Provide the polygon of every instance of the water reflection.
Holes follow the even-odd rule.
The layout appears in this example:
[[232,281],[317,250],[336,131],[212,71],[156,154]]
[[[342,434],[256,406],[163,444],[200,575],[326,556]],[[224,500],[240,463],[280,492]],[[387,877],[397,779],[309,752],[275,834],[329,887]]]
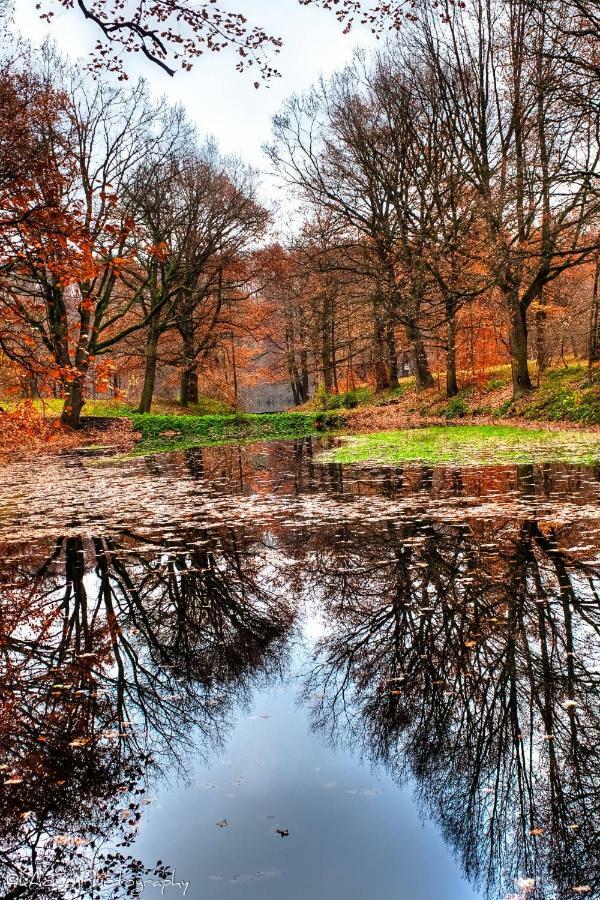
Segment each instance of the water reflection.
[[[107,470],[69,459],[61,471],[75,491],[70,501],[57,508],[52,495],[37,494],[34,513],[22,501],[36,486],[22,479],[19,506],[10,478],[0,498],[3,545],[0,560],[0,744],[2,769],[0,864],[8,897],[117,896],[148,869],[134,857],[138,826],[161,778],[185,773],[190,759],[224,745],[236,712],[262,683],[285,676],[299,621],[316,616],[323,623],[324,637],[305,649],[303,694],[317,732],[334,745],[349,745],[401,781],[411,780],[423,811],[437,822],[472,882],[493,896],[549,900],[600,891],[598,814],[600,766],[600,604],[597,471],[559,466],[470,469],[417,467],[381,470],[319,466],[309,439],[292,444],[210,450],[139,460],[107,490]],[[61,875],[83,872],[81,886],[57,887]],[[31,516],[43,523],[42,537],[32,538]],[[21,887],[35,874],[39,885]],[[169,862],[155,863],[163,875]]]
[[440,526],[426,519],[404,525],[390,521],[357,535],[345,528],[338,540],[316,545],[309,572],[315,585],[320,585],[329,631],[319,645],[316,662],[308,678],[307,696],[319,698],[314,714],[314,724],[334,741],[345,739],[390,769],[398,780],[415,777],[419,799],[460,856],[468,876],[500,897],[511,893],[519,879],[528,897],[545,898],[573,896],[574,889],[589,894],[598,888],[600,737],[599,568],[578,560],[561,545],[561,529],[542,526],[534,517],[517,522]]
[[[159,772],[185,766],[185,753],[221,743],[231,709],[250,695],[257,682],[270,676],[280,667],[293,620],[292,608],[269,591],[268,553],[253,546],[253,539],[230,529],[218,535],[204,531],[180,536],[183,544],[143,545],[132,536],[118,542],[102,538],[69,537],[57,540],[50,553],[35,545],[4,557],[0,614],[2,710],[0,741],[3,780],[0,864],[7,884],[16,884],[4,897],[27,895],[45,897],[128,894],[135,877],[150,874],[124,850],[134,843],[148,784]],[[72,879],[82,884],[63,887]]]

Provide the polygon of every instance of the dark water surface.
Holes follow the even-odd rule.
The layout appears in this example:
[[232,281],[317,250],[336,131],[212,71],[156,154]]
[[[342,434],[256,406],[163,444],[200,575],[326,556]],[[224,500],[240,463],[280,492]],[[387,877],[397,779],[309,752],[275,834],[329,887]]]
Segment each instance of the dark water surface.
[[359,468],[315,463],[318,447],[309,440],[194,451],[119,462],[85,455],[6,466],[0,484],[0,898],[180,897],[209,900],[242,896],[254,900],[472,900],[483,897],[558,900],[600,894],[600,469],[564,466]]

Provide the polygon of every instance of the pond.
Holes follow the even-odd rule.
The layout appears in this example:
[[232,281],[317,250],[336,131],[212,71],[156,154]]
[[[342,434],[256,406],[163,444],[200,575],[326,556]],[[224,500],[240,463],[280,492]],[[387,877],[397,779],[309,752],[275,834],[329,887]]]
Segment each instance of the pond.
[[203,449],[124,460],[81,454],[6,465],[0,487],[1,804],[0,897],[78,898],[134,896],[266,900],[472,900],[489,897],[544,900],[598,895],[600,834],[600,468],[556,462],[497,466],[407,463],[366,467],[319,462],[319,444],[305,440]]

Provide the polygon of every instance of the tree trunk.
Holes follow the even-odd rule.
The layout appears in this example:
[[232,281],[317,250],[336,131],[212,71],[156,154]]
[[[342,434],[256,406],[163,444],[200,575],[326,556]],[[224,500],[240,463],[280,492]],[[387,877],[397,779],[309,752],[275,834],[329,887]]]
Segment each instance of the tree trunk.
[[398,387],[399,382],[398,377],[398,365],[395,330],[393,323],[389,323],[387,333],[386,342],[388,369],[388,384],[390,389],[394,389]]
[[412,346],[416,386],[418,390],[429,388],[434,385],[434,380],[429,366],[429,362],[419,326],[415,322],[405,327],[407,334]]
[[309,383],[308,360],[308,353],[304,348],[300,353],[300,369],[299,392],[302,402],[306,402],[309,398]]
[[458,389],[456,365],[456,318],[454,308],[448,311],[448,327],[447,344],[446,367],[446,397],[450,399],[458,394]]
[[375,379],[375,385],[376,391],[381,391],[389,388],[389,373],[386,364],[386,351],[384,339],[384,329],[380,314],[376,304],[374,304],[374,323],[373,346],[373,364]]
[[66,398],[61,416],[61,423],[69,427],[76,429],[81,426],[80,418],[82,409],[85,402],[83,395],[83,383],[86,375],[82,374],[76,377],[68,386],[68,393]]
[[591,379],[592,363],[600,361],[600,251],[596,257],[596,261],[592,291],[592,298],[590,316],[590,329],[588,359],[590,374]]
[[232,376],[234,392],[234,399],[235,407],[238,408],[238,383],[237,368],[235,346],[234,337],[232,332],[231,337],[231,350],[232,372]]
[[36,381],[35,377],[32,373],[28,373],[25,377],[22,383],[22,394],[24,399],[34,399],[38,394]]
[[321,348],[321,366],[324,386],[328,393],[332,391],[334,384],[333,374],[331,362],[331,355],[329,337],[329,328],[327,327],[323,329]]
[[514,399],[518,399],[526,392],[532,390],[533,386],[530,377],[527,352],[527,312],[518,300],[514,300],[509,304],[510,312],[510,347],[513,393]]
[[197,404],[199,396],[198,383],[197,358],[194,335],[193,323],[189,320],[184,320],[178,329],[182,339],[183,351],[183,364],[180,383],[180,405],[186,407],[190,404]]
[[158,334],[150,330],[147,340],[145,359],[145,367],[144,382],[140,402],[138,409],[138,413],[150,413],[153,397],[156,375],[158,348]]
[[198,404],[199,400],[198,375],[197,367],[194,365],[183,368],[181,374],[180,397],[180,405],[187,408],[189,404]]
[[536,333],[536,355],[538,371],[538,384],[540,375],[546,370],[548,361],[545,336],[546,320],[547,317],[544,291],[541,290],[535,315]]
[[383,300],[379,288],[372,294],[373,326],[373,368],[375,379],[375,388],[377,392],[387,389],[389,386],[389,374],[386,357],[387,356],[386,345],[386,339],[383,308]]

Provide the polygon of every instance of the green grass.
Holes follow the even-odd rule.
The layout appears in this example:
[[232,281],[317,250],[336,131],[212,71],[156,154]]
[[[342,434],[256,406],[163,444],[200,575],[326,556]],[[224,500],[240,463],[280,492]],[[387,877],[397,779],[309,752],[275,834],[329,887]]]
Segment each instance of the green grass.
[[[187,407],[181,407],[178,403],[154,402],[152,406],[153,414],[181,416],[227,415],[233,412],[231,406],[224,401],[209,397],[201,396],[198,404],[191,404]],[[113,401],[87,401],[83,410],[83,415],[112,417],[137,415],[137,405],[126,404]]]
[[553,461],[590,464],[600,460],[600,433],[581,431],[550,431],[507,426],[441,426],[367,434],[344,438],[342,446],[325,452],[319,457],[322,462],[393,464],[413,462],[458,464],[462,465],[525,464]]
[[[162,401],[154,401],[152,414],[168,414],[174,416],[228,415],[233,412],[231,406],[224,401],[205,396],[201,396],[198,403],[185,408],[176,403],[169,403]],[[137,414],[137,405],[115,400],[95,400],[87,399],[82,412],[83,417],[87,416],[104,417],[112,418],[117,417],[130,417]],[[33,404],[36,409],[50,417],[60,416],[65,402],[61,399],[46,398],[42,400],[34,400]],[[7,400],[2,399],[0,405],[7,409],[13,408],[23,401]]]
[[557,421],[568,421],[584,424],[600,424],[600,385],[598,381],[599,374],[597,369],[594,370],[591,384],[587,367],[580,365],[570,365],[559,369],[552,370],[545,374],[537,391],[510,406],[510,414],[530,419]]
[[373,389],[368,386],[362,386],[354,389],[339,393],[328,393],[322,384],[317,386],[314,398],[314,405],[317,409],[324,410],[352,409],[362,405],[367,405],[373,401]]
[[[448,401],[444,394],[445,379],[442,375],[439,386],[422,392],[415,390],[414,378],[403,379],[396,390],[373,393],[366,387],[344,394],[334,395],[324,394],[320,403],[328,408],[351,408],[355,406],[384,406],[397,403],[405,397],[404,407],[407,413],[420,415],[424,420],[430,417],[452,419],[483,415],[509,419],[520,418],[532,421],[563,421],[589,425],[600,424],[600,368],[594,367],[591,382],[587,365],[578,361],[555,367],[543,373],[539,379],[535,361],[530,361],[530,373],[536,388],[515,402],[510,395],[511,376],[510,365],[491,366],[476,382],[471,372],[459,372],[459,395]],[[501,399],[492,395],[499,391],[505,392]]]
[[356,388],[341,393],[327,392],[322,385],[318,385],[313,398],[303,405],[302,410],[348,410],[360,407],[374,405],[380,406],[395,403],[411,389],[415,388],[415,380],[413,376],[402,379],[400,384],[395,389],[389,389],[375,393],[373,388],[368,385],[362,385]]
[[141,433],[141,439],[133,453],[165,452],[197,446],[217,445],[232,442],[272,439],[293,439],[341,427],[344,421],[340,416],[329,413],[291,413],[188,416],[157,414],[136,414],[131,416],[134,428]]

